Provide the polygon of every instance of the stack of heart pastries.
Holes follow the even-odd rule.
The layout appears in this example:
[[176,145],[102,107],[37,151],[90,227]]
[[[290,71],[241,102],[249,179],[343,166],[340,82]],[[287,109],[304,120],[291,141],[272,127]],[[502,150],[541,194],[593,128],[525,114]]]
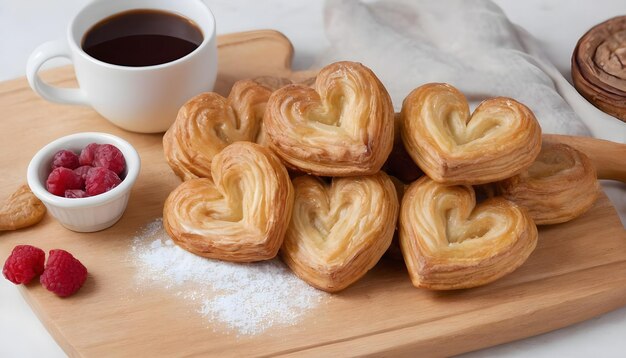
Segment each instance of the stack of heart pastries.
[[[341,291],[365,275],[389,249],[398,228],[399,245],[414,286],[442,290],[474,287],[494,281],[521,266],[537,245],[537,224],[561,223],[580,215],[593,204],[598,190],[594,169],[585,155],[560,143],[541,143],[541,129],[529,108],[509,98],[496,98],[485,101],[470,115],[467,101],[459,91],[447,84],[427,84],[412,91],[404,101],[401,114],[395,115],[389,94],[374,73],[360,63],[336,62],[321,69],[312,86],[277,81],[246,80],[235,83],[227,99],[215,93],[203,93],[187,101],[163,139],[166,160],[183,182],[169,195],[164,206],[164,227],[177,245],[199,256],[237,262],[251,262],[271,259],[279,255],[297,276],[316,288],[330,292]],[[487,198],[477,204],[474,186]]]

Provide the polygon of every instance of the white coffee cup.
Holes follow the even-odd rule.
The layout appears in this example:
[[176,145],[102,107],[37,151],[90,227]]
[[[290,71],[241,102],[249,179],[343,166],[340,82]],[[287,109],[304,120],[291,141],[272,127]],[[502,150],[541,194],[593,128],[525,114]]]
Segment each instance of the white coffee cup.
[[[46,100],[68,104],[90,105],[100,114],[119,127],[130,131],[146,133],[154,133],[166,131],[176,118],[177,111],[190,98],[202,92],[212,90],[217,74],[217,52],[215,28],[215,21],[212,12],[199,0],[96,0],[89,3],[76,14],[68,26],[66,39],[44,43],[31,54],[27,66],[27,77],[31,87]],[[111,64],[95,59],[83,51],[81,44],[84,35],[93,25],[114,14],[135,9],[156,9],[181,15],[195,22],[203,33],[203,40],[199,47],[189,54],[174,61],[158,65],[139,67],[128,67]],[[54,87],[44,83],[38,75],[39,68],[48,60],[57,57],[63,57],[72,60],[79,88],[70,89]]]

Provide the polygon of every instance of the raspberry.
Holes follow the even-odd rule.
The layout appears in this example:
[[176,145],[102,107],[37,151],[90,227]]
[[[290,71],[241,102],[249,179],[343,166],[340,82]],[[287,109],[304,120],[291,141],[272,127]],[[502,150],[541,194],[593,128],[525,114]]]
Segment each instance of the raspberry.
[[112,189],[121,183],[120,179],[116,173],[108,169],[101,167],[95,167],[90,169],[86,177],[85,186],[87,195],[92,196],[100,194],[108,191]]
[[98,147],[95,152],[94,158],[92,164],[95,167],[103,167],[108,169],[114,172],[118,175],[122,173],[125,167],[125,159],[123,155],[119,149],[112,145],[108,144],[103,144]]
[[78,189],[73,189],[71,190],[66,190],[64,196],[67,198],[81,198],[88,197],[88,196],[85,191]]
[[64,167],[70,169],[76,169],[79,165],[79,158],[74,152],[67,150],[61,150],[54,155],[52,165],[52,169],[60,167]]
[[79,164],[82,166],[91,166],[93,162],[96,150],[100,145],[96,143],[89,143],[81,152],[79,158]]
[[42,250],[36,247],[28,245],[17,245],[14,249],[6,261],[3,268],[3,275],[7,279],[15,284],[27,284],[35,277],[41,274],[44,270],[45,252]]
[[81,189],[81,181],[79,176],[77,175],[70,169],[62,167],[58,167],[53,170],[49,175],[46,181],[46,187],[49,192],[55,195],[60,196],[64,196],[65,191],[68,189]]
[[58,250],[51,250],[43,273],[40,278],[41,284],[50,291],[61,297],[70,296],[80,289],[87,277],[87,269],[80,261],[74,258],[68,251]]
[[84,189],[86,177],[88,172],[92,167],[88,165],[84,165],[74,169],[74,173],[78,175],[81,179],[81,187],[83,187]]

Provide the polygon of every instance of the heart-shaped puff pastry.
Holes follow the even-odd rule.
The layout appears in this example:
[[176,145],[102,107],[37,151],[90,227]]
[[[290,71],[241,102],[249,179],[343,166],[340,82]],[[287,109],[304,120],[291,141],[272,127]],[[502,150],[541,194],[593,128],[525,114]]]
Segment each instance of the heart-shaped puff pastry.
[[262,144],[263,140],[262,120],[267,102],[272,92],[268,87],[263,86],[252,80],[236,81],[227,99],[214,92],[202,93],[192,98],[182,106],[173,125],[169,128],[163,138],[163,142],[165,157],[172,170],[183,180],[198,178],[211,178],[211,164],[214,156],[229,144],[239,141],[255,141]]
[[590,208],[596,200],[599,190],[596,172],[592,162],[585,154],[567,145],[544,140],[539,156],[529,168],[518,175],[495,184],[496,192],[500,195],[528,209],[530,215],[537,225],[554,224],[566,222],[580,216]]
[[288,226],[293,204],[293,188],[286,169],[280,161],[269,149],[251,142],[237,142],[228,146],[213,158],[211,171],[213,180],[205,178],[193,179],[184,182],[171,193],[165,202],[163,216],[164,227],[175,243],[193,253],[201,256],[229,261],[246,262],[265,260],[275,257],[282,244],[285,232]]
[[412,91],[404,100],[401,115],[403,129],[402,136],[406,148],[412,158],[429,177],[438,182],[448,184],[482,184],[504,179],[515,175],[530,166],[539,153],[541,146],[541,129],[534,115],[527,107],[512,99],[500,97],[485,100],[479,105],[471,116],[466,98],[455,88],[447,84],[434,83],[424,85]]
[[267,105],[264,121],[270,147],[290,166],[306,173],[324,176],[349,176],[374,174],[379,171],[387,158],[393,146],[393,109],[390,97],[385,88],[371,70],[361,64],[353,62],[337,62],[323,68],[316,78],[314,88],[298,85],[290,85],[282,88],[273,93]]
[[437,290],[444,290],[469,288],[487,284],[511,272],[524,263],[536,246],[538,234],[535,225],[525,209],[509,201],[499,197],[489,199],[476,206],[475,195],[472,186],[447,186],[436,182],[427,177],[423,177],[409,186],[403,197],[400,213],[400,246],[412,281],[414,286]]
[[318,178],[310,176],[297,177],[293,181],[295,193],[294,209],[281,251],[282,258],[295,274],[314,287],[329,292],[340,291],[359,279],[378,262],[389,246],[394,233],[399,205],[394,185],[386,174],[380,172],[375,175],[345,178],[334,178],[330,185]]

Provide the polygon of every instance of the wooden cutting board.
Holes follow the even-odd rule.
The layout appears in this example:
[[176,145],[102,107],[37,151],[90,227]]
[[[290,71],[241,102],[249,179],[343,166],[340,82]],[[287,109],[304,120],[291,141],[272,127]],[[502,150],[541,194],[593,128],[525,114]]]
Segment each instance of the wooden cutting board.
[[[116,128],[89,108],[53,104],[36,97],[23,78],[0,84],[0,132],[4,135],[0,145],[0,194],[7,195],[24,182],[27,164],[37,150],[55,138],[75,132],[96,130],[112,133],[130,141],[140,153],[143,164],[141,174],[133,190],[129,207],[120,222],[110,229],[98,233],[82,234],[66,230],[50,217],[34,227],[20,231],[0,234],[0,259],[2,263],[16,244],[33,244],[44,249],[63,248],[75,254],[89,269],[91,275],[77,295],[61,300],[35,283],[19,289],[62,348],[71,356],[185,356],[192,355],[241,356],[292,355],[317,357],[371,355],[400,356],[452,355],[538,334],[588,319],[626,304],[626,232],[604,193],[588,213],[569,223],[541,228],[538,247],[526,263],[511,275],[485,287],[454,292],[433,292],[413,288],[402,263],[385,259],[363,279],[325,304],[309,312],[301,324],[286,328],[273,328],[260,336],[238,336],[220,330],[188,307],[184,300],[163,289],[156,288],[148,294],[137,294],[134,286],[135,264],[127,260],[132,238],[140,227],[160,216],[164,199],[179,182],[166,164],[162,154],[161,135],[134,134]],[[217,89],[224,94],[236,79],[265,75],[306,78],[308,73],[291,73],[292,46],[284,36],[272,31],[256,31],[219,37],[220,70]],[[57,85],[74,85],[71,68],[61,68],[44,73],[44,78]]]

